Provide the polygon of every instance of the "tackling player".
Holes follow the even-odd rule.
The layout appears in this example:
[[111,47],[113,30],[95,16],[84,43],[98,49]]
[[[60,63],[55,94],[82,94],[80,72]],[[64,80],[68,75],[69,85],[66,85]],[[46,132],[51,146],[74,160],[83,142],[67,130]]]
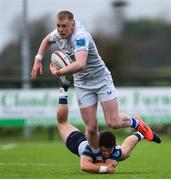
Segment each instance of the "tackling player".
[[[112,133],[107,131],[100,133],[100,136],[98,144],[100,148],[100,150],[98,153],[94,153],[90,147],[86,138],[84,134],[80,132],[77,128],[72,125],[68,123],[68,105],[67,98],[68,97],[63,94],[65,93],[63,88],[61,88],[59,100],[59,102],[57,114],[57,126],[61,137],[64,142],[69,150],[80,157],[80,169],[83,171],[91,173],[114,173],[118,164],[118,162],[127,159],[130,155],[132,151],[135,147],[139,141],[141,141],[144,137],[139,131],[135,132],[124,140],[121,146],[116,145],[116,142],[115,137]],[[158,141],[156,142],[161,143],[160,138],[156,135]]]
[[132,118],[125,114],[118,113],[118,106],[117,95],[115,87],[110,72],[103,61],[98,52],[97,48],[93,39],[90,33],[77,21],[76,22],[72,13],[68,11],[62,11],[57,14],[56,20],[56,24],[57,28],[43,39],[35,59],[32,71],[32,79],[36,79],[38,73],[42,74],[42,59],[51,44],[55,43],[57,50],[61,50],[61,51],[69,56],[73,59],[73,63],[59,70],[57,69],[53,69],[52,73],[59,78],[66,88],[67,82],[64,75],[71,73],[74,77],[74,84],[75,88],[81,115],[86,125],[86,136],[94,152],[98,152],[99,140],[97,117],[96,115],[97,111],[97,102],[99,101],[101,104],[106,122],[107,125],[112,128],[117,128],[132,127],[138,130],[144,135],[146,139],[150,141],[154,140],[154,136],[153,133],[149,127],[143,123],[141,119],[137,116]]

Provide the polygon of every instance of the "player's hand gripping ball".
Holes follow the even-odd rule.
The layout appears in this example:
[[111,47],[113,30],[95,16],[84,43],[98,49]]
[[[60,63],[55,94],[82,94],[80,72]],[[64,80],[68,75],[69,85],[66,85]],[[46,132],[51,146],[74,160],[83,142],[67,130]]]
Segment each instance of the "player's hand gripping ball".
[[51,62],[56,65],[57,69],[60,69],[64,67],[69,65],[70,64],[70,60],[63,52],[59,51],[56,51],[52,53],[51,58]]

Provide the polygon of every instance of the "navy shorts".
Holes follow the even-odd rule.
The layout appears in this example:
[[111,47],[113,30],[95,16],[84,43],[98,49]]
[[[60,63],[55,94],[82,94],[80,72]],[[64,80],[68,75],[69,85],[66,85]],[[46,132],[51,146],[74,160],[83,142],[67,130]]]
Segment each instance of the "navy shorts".
[[69,150],[73,153],[79,156],[78,152],[78,148],[81,142],[86,141],[86,137],[85,136],[82,132],[78,131],[73,131],[68,137],[66,141],[66,145]]

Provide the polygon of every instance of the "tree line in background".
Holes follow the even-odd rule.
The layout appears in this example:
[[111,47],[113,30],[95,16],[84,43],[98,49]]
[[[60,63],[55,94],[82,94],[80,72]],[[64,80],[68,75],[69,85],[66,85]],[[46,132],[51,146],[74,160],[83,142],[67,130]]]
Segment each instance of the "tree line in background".
[[[112,73],[112,75],[117,86],[167,86],[171,85],[171,24],[167,23],[163,21],[147,19],[141,19],[134,21],[127,21],[121,36],[119,40],[115,40],[115,38],[109,37],[100,32],[93,35],[101,56]],[[21,33],[18,33],[18,38],[14,41],[9,43],[3,50],[0,55],[0,88],[21,88],[22,71],[21,54]],[[30,70],[31,70],[34,61],[34,57],[36,54],[41,41],[52,29],[49,28],[50,16],[46,16],[29,24],[30,56],[31,65]],[[50,54],[55,50],[55,46],[48,51],[43,61],[44,66],[43,70],[44,74],[41,78],[40,75],[36,81],[31,81],[32,88],[47,87],[57,87],[57,80],[50,74],[49,67]],[[67,75],[71,82],[73,81],[72,76]]]

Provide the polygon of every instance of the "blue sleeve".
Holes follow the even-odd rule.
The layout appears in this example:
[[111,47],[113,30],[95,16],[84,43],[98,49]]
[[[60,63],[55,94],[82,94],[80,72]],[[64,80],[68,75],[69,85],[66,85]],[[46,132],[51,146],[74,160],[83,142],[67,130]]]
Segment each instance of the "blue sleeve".
[[92,152],[89,146],[87,145],[85,149],[82,154],[82,155],[87,156],[93,159],[95,159],[92,157],[94,157]]
[[117,149],[114,151],[109,159],[116,160],[114,161],[119,161],[122,155],[122,152],[120,148],[118,149]]
[[82,155],[90,157],[93,161],[93,163],[102,162],[103,158],[101,152],[102,151],[96,152],[98,153],[93,153],[89,145],[88,144],[82,154]]

